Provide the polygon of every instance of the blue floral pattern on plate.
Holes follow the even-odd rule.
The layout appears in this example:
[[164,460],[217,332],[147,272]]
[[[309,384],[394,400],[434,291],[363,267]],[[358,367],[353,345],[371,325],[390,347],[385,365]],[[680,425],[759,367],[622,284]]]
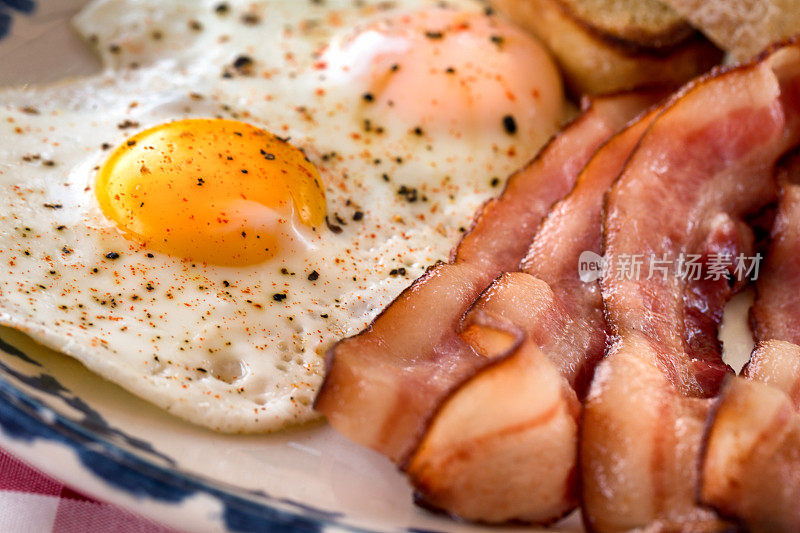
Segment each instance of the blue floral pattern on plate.
[[17,13],[31,14],[35,10],[36,4],[34,0],[0,0],[0,39],[2,39],[11,31],[12,17]]
[[[318,531],[325,525],[335,525],[341,517],[340,513],[325,511],[303,503],[270,496],[262,491],[232,490],[198,478],[177,468],[173,459],[159,452],[149,443],[131,436],[109,424],[103,417],[48,373],[35,357],[5,341],[0,330],[0,354],[17,358],[33,368],[28,373],[15,369],[0,359],[0,431],[5,438],[31,443],[38,440],[45,440],[65,446],[73,450],[85,468],[106,481],[136,497],[146,497],[179,506],[186,497],[202,492],[220,501],[223,507],[222,522],[228,531],[259,531],[292,532]],[[28,385],[73,407],[80,415],[77,419],[57,412],[21,391],[16,383]],[[131,453],[130,448],[142,454]]]

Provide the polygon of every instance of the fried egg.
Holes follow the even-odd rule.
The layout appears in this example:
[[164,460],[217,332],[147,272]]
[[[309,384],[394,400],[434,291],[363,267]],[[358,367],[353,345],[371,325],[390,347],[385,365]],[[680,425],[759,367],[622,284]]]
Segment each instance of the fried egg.
[[104,59],[102,74],[43,87],[6,88],[0,95],[0,324],[20,329],[41,342],[79,360],[90,369],[188,421],[226,432],[270,431],[317,418],[310,404],[323,375],[325,350],[338,338],[356,333],[430,265],[446,258],[480,204],[501,190],[505,177],[535,154],[563,119],[563,94],[557,70],[538,43],[472,1],[435,2],[415,0],[393,2],[183,1],[174,2],[102,0],[91,3],[75,20],[76,28]]

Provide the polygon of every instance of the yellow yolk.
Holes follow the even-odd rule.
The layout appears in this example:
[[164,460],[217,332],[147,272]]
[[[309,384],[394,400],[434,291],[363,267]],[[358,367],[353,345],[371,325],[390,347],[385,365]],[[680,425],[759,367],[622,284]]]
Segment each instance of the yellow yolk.
[[95,193],[103,212],[130,238],[141,242],[149,249],[186,259],[222,265],[242,265],[259,263],[275,255],[297,232],[299,226],[316,227],[324,221],[326,205],[323,187],[317,170],[301,151],[269,132],[239,121],[217,119],[188,119],[160,125],[137,134],[117,148],[100,170],[95,186]]

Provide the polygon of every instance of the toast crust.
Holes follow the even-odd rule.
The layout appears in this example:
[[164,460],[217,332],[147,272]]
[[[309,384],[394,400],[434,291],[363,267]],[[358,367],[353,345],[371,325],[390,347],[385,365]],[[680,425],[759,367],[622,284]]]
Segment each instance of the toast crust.
[[636,13],[609,13],[614,10],[606,8],[604,13],[591,11],[598,6],[584,5],[585,0],[553,0],[567,16],[600,39],[615,45],[626,48],[633,52],[647,52],[662,56],[668,55],[694,34],[696,30],[682,17],[665,4],[655,0],[638,0],[639,4],[664,13],[659,23],[644,23],[636,20]]
[[775,41],[788,38],[800,31],[800,0],[663,0],[665,4],[673,8],[718,45],[727,51],[737,60],[747,60]]
[[[686,81],[706,71],[721,60],[723,53],[697,32],[690,32],[682,41],[666,46],[656,47],[631,40],[627,37],[609,34],[586,20],[577,17],[562,0],[493,0],[498,10],[535,35],[547,46],[560,65],[569,89],[574,95],[589,94],[601,94],[651,86],[678,87]],[[674,30],[673,40],[684,30]]]

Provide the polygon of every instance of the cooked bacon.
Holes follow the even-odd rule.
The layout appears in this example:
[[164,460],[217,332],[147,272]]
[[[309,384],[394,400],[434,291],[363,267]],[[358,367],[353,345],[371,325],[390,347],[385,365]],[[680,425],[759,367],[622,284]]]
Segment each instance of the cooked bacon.
[[791,342],[775,340],[766,340],[758,343],[747,365],[743,368],[741,377],[771,385],[787,394],[792,404],[796,409],[800,408],[800,346]]
[[619,174],[638,142],[662,109],[658,106],[608,142],[595,156],[580,175],[575,188],[546,218],[535,238],[522,265],[522,271],[546,282],[557,297],[561,320],[556,329],[543,329],[530,320],[523,329],[531,339],[536,339],[540,346],[575,390],[580,398],[584,397],[597,362],[602,358],[606,342],[606,324],[599,282],[582,282],[578,269],[581,255],[586,251],[602,254],[601,230],[604,195]]
[[752,319],[758,343],[740,378],[733,379],[726,385],[710,420],[705,441],[700,495],[703,501],[723,514],[737,518],[751,531],[800,531],[800,377],[800,305],[796,302],[800,288],[800,271],[797,260],[800,242],[800,157],[795,154],[778,174],[783,187],[766,262],[756,283],[758,295],[752,310]]
[[[533,240],[521,265],[521,272],[502,275],[472,308],[477,311],[488,312],[505,318],[521,328],[526,334],[526,342],[533,342],[544,352],[582,398],[594,365],[603,355],[606,339],[606,327],[599,285],[596,281],[583,282],[577,272],[582,252],[601,253],[601,229],[604,194],[619,174],[634,148],[661,108],[657,107],[614,137],[598,150],[578,177],[575,188],[550,211]],[[529,277],[538,278],[549,286],[552,296],[538,304],[530,299],[535,293],[528,290]],[[473,344],[480,345],[480,329],[472,327],[464,332]]]
[[512,520],[541,523],[553,522],[571,510],[576,501],[572,475],[575,457],[574,442],[576,437],[579,400],[547,356],[532,343],[527,343],[510,356],[484,369],[448,397],[406,469],[417,491],[418,503],[446,511],[459,518],[494,523]]
[[774,339],[788,341],[800,345],[800,265],[798,258],[800,253],[800,187],[797,183],[800,179],[800,155],[795,155],[782,169],[778,178],[783,183],[779,211],[774,223],[771,236],[771,242],[766,262],[759,275],[756,286],[758,296],[753,305],[751,317],[757,340]]
[[711,419],[705,440],[702,468],[701,501],[717,509],[721,514],[735,518],[753,532],[795,532],[800,530],[800,414],[798,410],[798,391],[800,383],[800,346],[784,341],[765,341],[756,347],[744,376],[732,379],[725,385]]
[[463,518],[488,522],[520,521],[547,524],[569,512],[577,503],[576,465],[579,400],[595,362],[603,355],[606,338],[602,304],[597,281],[582,282],[578,275],[579,257],[583,251],[600,252],[602,198],[654,117],[659,113],[657,108],[618,134],[597,151],[580,174],[573,192],[553,207],[534,238],[520,272],[504,273],[490,286],[466,315],[462,336],[482,355],[495,360],[508,351],[508,345],[498,344],[496,323],[509,323],[525,333],[521,346],[510,356],[482,370],[444,399],[418,449],[414,452],[407,469],[419,501]]
[[480,210],[470,231],[459,244],[454,252],[454,261],[479,265],[485,272],[494,271],[493,279],[500,273],[518,269],[543,218],[555,203],[566,195],[574,186],[576,177],[596,150],[613,135],[662,96],[662,91],[653,90],[626,93],[594,98],[583,105],[588,106],[584,113],[550,142],[530,164],[510,178],[503,195],[490,201]]
[[[598,367],[585,404],[580,445],[583,512],[590,530],[617,531],[649,526],[686,530],[716,529],[722,525],[715,513],[696,504],[697,463],[705,413],[728,370],[722,361],[715,338],[722,307],[734,289],[725,279],[707,280],[712,254],[752,254],[753,236],[743,220],[775,199],[776,189],[771,175],[777,159],[799,140],[800,46],[791,44],[765,55],[761,60],[700,79],[680,92],[652,125],[608,196],[604,224],[604,252],[611,268],[601,281],[607,319],[613,338],[608,354]],[[700,255],[704,268],[699,281],[689,281],[677,276],[673,266],[667,276],[650,276],[646,265],[640,279],[619,275],[617,268],[629,256],[667,258],[676,262],[680,253]]]
[[422,435],[433,409],[451,389],[491,361],[479,355],[457,335],[459,325],[464,313],[491,281],[504,271],[516,270],[536,229],[549,208],[572,188],[576,175],[599,145],[621,128],[647,104],[648,96],[626,94],[594,100],[585,112],[546,146],[535,160],[511,177],[502,196],[487,203],[458,247],[453,263],[436,265],[407,289],[364,331],[335,345],[329,353],[326,376],[314,406],[326,415],[333,426],[350,439],[379,451],[395,462],[403,463]]

